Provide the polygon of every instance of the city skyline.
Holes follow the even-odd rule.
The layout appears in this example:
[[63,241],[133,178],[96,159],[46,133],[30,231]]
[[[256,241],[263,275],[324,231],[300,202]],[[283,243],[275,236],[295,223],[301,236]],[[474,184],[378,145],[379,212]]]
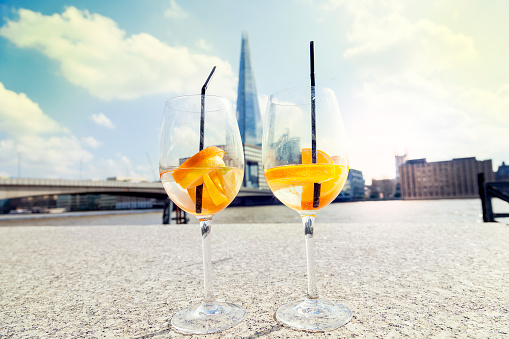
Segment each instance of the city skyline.
[[346,0],[259,2],[254,3],[160,0],[144,4],[133,1],[111,2],[75,0],[65,1],[5,0],[0,6],[0,176],[24,177],[101,179],[126,175],[154,180],[160,124],[165,101],[175,96],[198,93],[213,64],[219,67],[206,93],[226,96],[235,105],[237,98],[238,71],[242,31],[249,34],[252,66],[255,72],[260,112],[263,120],[268,96],[281,89],[309,84],[309,41],[315,41],[315,66],[317,86],[331,87],[337,95],[350,139],[350,166],[363,172],[368,184],[371,179],[394,178],[396,174],[394,155],[408,154],[408,159],[424,158],[434,161],[473,156],[480,160],[492,159],[494,170],[504,161],[509,163],[509,152],[504,141],[509,129],[509,51],[504,34],[509,28],[509,3],[501,1],[417,1],[410,6],[403,0],[377,2]]

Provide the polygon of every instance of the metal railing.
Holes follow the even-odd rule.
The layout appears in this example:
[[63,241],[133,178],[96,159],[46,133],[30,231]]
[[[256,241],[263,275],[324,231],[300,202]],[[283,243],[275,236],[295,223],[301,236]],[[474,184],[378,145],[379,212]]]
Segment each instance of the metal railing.
[[484,222],[495,222],[495,218],[500,218],[509,217],[509,213],[494,213],[491,199],[495,197],[509,203],[509,194],[506,192],[509,192],[509,181],[485,181],[484,173],[478,173],[478,179],[479,195],[482,203],[483,219]]

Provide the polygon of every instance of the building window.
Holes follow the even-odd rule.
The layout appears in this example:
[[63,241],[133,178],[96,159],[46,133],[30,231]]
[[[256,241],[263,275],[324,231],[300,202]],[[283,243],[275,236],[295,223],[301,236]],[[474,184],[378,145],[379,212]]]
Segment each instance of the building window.
[[257,188],[259,187],[258,174],[258,163],[256,162],[247,161],[246,172],[246,187],[251,188]]

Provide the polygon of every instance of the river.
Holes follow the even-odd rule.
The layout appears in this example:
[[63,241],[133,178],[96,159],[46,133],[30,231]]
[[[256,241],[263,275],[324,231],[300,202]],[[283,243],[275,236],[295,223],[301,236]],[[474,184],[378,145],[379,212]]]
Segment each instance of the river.
[[[327,223],[331,222],[338,223],[461,223],[482,223],[482,212],[480,199],[459,199],[457,200],[377,201],[347,202],[332,204],[317,213],[316,222]],[[57,225],[145,225],[162,224],[162,210],[135,210],[133,211],[82,212],[63,213],[58,215],[42,214],[20,215],[0,215],[0,226]],[[230,207],[216,215],[213,220],[214,224],[229,223],[299,223],[299,217],[297,213],[283,205],[274,205],[270,206]],[[493,199],[494,213],[509,213],[509,204],[497,199]],[[196,217],[189,215],[190,223],[197,223]],[[501,218],[497,220],[504,223],[509,223],[509,218]]]

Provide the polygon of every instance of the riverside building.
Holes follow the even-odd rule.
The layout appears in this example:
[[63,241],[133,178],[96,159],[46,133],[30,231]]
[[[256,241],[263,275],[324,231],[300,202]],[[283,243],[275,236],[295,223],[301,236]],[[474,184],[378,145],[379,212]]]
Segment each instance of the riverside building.
[[475,157],[453,159],[452,161],[429,162],[424,159],[407,160],[404,164],[399,167],[402,198],[407,200],[418,199],[437,199],[478,198],[478,190],[477,177],[478,173],[484,173],[486,181],[495,179],[491,160],[478,161]]
[[495,175],[495,180],[500,180],[498,181],[505,180],[509,180],[509,165],[506,165],[505,162],[502,162],[502,166],[501,164],[498,168],[498,170]]
[[362,171],[354,169],[350,169],[348,174],[347,183],[343,189],[343,191],[347,191],[350,195],[352,200],[360,200],[364,199],[365,195],[365,182]]

